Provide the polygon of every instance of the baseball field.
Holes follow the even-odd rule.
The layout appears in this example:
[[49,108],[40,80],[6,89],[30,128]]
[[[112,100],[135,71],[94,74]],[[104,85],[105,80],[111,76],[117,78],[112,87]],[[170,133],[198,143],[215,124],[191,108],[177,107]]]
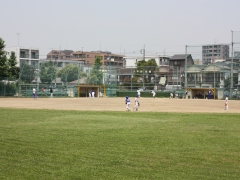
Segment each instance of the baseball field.
[[[40,98],[36,100],[29,98],[0,98],[0,179],[111,179],[210,179],[240,179],[240,101],[229,101],[229,109],[224,111],[224,100],[217,100],[150,98],[139,98],[140,106],[138,112],[133,111],[127,113],[124,98],[97,98],[93,99],[85,98]],[[132,109],[135,99],[130,97]]]
[[[34,100],[31,98],[0,98],[0,107],[17,108],[43,109],[69,110],[79,110],[84,111],[88,110],[93,111],[125,111],[125,98],[93,98],[95,99],[86,98],[41,98]],[[151,98],[139,98],[140,105],[139,111],[144,112],[191,112],[214,113],[240,113],[240,101],[234,100],[229,102],[229,110],[225,111],[224,108],[224,100],[217,100],[195,99],[180,99],[158,98],[155,99]],[[131,109],[134,105],[134,97],[130,97],[131,103]]]

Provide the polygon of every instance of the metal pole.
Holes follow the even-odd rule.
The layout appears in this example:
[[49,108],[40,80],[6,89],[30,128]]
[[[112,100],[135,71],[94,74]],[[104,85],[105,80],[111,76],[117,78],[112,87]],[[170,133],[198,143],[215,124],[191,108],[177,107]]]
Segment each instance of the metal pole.
[[145,60],[145,45],[144,43],[143,55],[143,60]]
[[132,90],[132,66],[131,68],[131,92]]
[[145,90],[144,79],[144,74],[145,68],[143,68],[143,87]]
[[196,75],[197,77],[196,70],[196,66],[195,68],[195,77],[194,75],[195,81],[195,89],[196,87]]
[[182,83],[182,73],[181,71],[180,78],[180,89],[182,89],[182,85],[181,87]]
[[185,47],[185,88],[187,88],[187,44]]
[[214,66],[214,89],[215,87],[215,64]]
[[[82,48],[82,63],[83,61],[83,46]],[[85,63],[84,62],[84,64],[85,64]]]
[[232,97],[233,83],[233,31],[231,31],[232,33],[232,51],[231,55],[232,53],[231,58],[231,78],[230,91],[230,99]]
[[80,72],[79,73],[80,69],[80,62],[78,65],[78,86],[79,84]]
[[156,66],[155,68],[155,72],[154,70],[155,76],[155,89],[156,87]]
[[178,88],[178,76],[179,78],[178,73],[178,66],[177,69],[177,90]]
[[172,81],[173,89],[175,89],[174,86],[174,80],[175,82],[174,75],[174,65],[173,68]]

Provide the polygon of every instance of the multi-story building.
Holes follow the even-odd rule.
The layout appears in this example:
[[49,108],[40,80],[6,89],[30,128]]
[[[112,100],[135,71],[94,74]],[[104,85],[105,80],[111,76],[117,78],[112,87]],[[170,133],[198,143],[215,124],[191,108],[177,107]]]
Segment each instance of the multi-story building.
[[[170,58],[169,65],[169,73],[167,81],[168,85],[171,85],[179,87],[185,87],[185,68],[186,68],[194,64],[194,62],[192,58],[191,54],[176,54]],[[187,64],[184,63],[186,62]]]
[[14,52],[16,57],[17,65],[19,68],[21,63],[26,63],[33,66],[37,69],[38,68],[38,64],[40,59],[39,58],[39,49],[35,48],[27,48],[19,47],[20,46],[16,47],[5,48],[5,50],[9,59],[9,55],[10,57],[11,52]]
[[[124,58],[124,62],[123,66],[126,68],[133,68],[137,66],[137,62],[143,60],[143,57],[141,56],[127,56],[125,57]],[[166,56],[157,55],[155,56],[145,56],[145,61],[147,61],[153,59],[155,60],[158,66],[167,66],[169,65],[169,61],[170,57]]]
[[47,54],[47,60],[72,60],[73,58],[73,54],[71,54],[75,51],[69,50],[53,50]]
[[80,61],[84,64],[94,64],[95,60],[96,57],[99,56],[101,58],[103,66],[123,66],[123,57],[122,55],[112,54],[111,52],[105,51],[93,51],[89,52],[81,51],[75,51],[77,52],[73,52],[73,60]]
[[207,64],[214,63],[216,59],[225,59],[229,57],[229,45],[227,44],[209,44],[211,45],[206,45],[202,46],[202,60],[203,64]]

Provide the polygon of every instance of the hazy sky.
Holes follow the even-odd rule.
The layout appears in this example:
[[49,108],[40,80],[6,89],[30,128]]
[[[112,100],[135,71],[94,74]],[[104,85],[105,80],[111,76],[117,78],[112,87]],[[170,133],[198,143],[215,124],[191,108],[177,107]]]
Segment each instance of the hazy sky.
[[218,43],[231,43],[231,30],[240,31],[240,0],[117,0],[14,0],[0,0],[2,17],[0,25],[0,35],[5,41],[7,47],[18,46],[18,38],[17,33],[20,33],[19,40],[19,46],[39,48],[41,57],[43,57],[53,49],[70,49],[75,51],[82,50],[87,51],[106,50],[115,53],[124,53],[129,56],[134,50],[137,54],[145,43],[146,49],[146,54],[163,54],[170,55],[185,52],[185,45],[196,45]]

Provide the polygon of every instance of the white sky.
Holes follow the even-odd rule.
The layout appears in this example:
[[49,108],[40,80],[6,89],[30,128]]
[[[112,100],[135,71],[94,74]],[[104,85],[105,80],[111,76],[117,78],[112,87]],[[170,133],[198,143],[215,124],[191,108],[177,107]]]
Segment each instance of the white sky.
[[19,40],[19,46],[39,48],[41,57],[45,57],[47,53],[54,49],[70,49],[75,51],[82,50],[87,51],[106,50],[115,53],[126,53],[126,55],[133,55],[129,52],[139,52],[145,43],[146,49],[146,54],[163,54],[164,50],[166,55],[171,55],[181,53],[185,53],[185,45],[197,45],[219,43],[231,43],[231,30],[240,31],[240,0],[117,0],[17,0],[0,0],[2,17],[0,25],[0,35],[5,41],[6,47],[17,46],[18,42],[18,38],[17,33],[20,33]]

